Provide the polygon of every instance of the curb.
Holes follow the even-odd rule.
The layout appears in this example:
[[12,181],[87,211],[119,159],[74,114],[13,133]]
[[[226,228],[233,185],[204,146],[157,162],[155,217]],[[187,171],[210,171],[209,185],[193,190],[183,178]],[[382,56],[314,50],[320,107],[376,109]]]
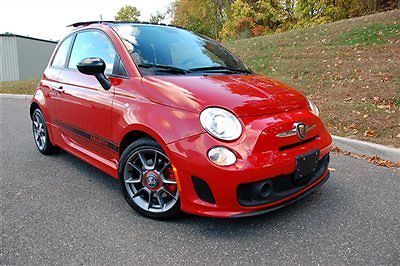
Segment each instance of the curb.
[[353,139],[346,138],[334,135],[332,136],[335,141],[341,142],[352,143],[360,145],[365,145],[375,149],[378,149],[384,151],[398,153],[400,154],[400,148],[398,148],[390,147],[379,144]]
[[15,99],[20,99],[31,100],[33,96],[34,95],[18,94],[0,94],[0,98]]
[[374,143],[346,138],[337,136],[332,136],[334,140],[334,145],[338,146],[341,149],[349,152],[366,155],[370,157],[377,156],[381,157],[382,159],[389,160],[393,162],[397,162],[400,161],[400,148],[389,147],[382,145]]

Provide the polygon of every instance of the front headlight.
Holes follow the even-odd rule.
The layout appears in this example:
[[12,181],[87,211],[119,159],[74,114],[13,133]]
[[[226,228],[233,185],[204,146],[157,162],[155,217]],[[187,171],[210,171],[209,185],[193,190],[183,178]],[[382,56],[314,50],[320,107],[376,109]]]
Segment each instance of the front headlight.
[[312,101],[308,99],[308,101],[310,109],[312,112],[313,113],[317,116],[319,116],[320,113],[318,108]]
[[200,115],[200,121],[204,129],[211,135],[216,138],[227,141],[232,141],[238,139],[242,133],[242,126],[238,118],[228,111],[221,108],[205,108]]

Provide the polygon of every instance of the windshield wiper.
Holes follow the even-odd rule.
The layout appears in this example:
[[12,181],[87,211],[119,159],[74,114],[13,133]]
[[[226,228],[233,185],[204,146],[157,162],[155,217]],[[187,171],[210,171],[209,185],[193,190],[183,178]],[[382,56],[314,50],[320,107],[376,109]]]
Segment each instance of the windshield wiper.
[[202,67],[189,69],[188,72],[211,72],[226,71],[240,73],[245,73],[249,74],[253,73],[249,70],[243,69],[233,68],[222,66],[212,66],[208,67]]
[[137,66],[144,68],[156,68],[160,69],[157,71],[173,72],[171,73],[185,74],[195,72],[221,72],[221,71],[226,72],[243,73],[249,74],[253,73],[249,70],[243,69],[233,68],[222,66],[214,66],[206,67],[192,68],[187,70],[168,65],[157,64],[149,63],[141,63]]
[[161,70],[162,71],[170,72],[174,73],[185,74],[189,72],[183,69],[167,65],[158,64],[146,63],[141,63],[137,66],[144,68],[157,68]]

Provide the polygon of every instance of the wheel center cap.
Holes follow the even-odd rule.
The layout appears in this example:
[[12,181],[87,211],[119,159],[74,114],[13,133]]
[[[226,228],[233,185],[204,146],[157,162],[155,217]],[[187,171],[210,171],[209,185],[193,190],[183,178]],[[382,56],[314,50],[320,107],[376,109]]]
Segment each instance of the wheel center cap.
[[157,188],[159,184],[159,180],[156,174],[152,172],[149,172],[145,177],[145,182],[147,187],[151,189]]
[[149,187],[154,188],[158,185],[158,179],[153,175],[149,175],[149,177],[148,175],[146,179],[147,181],[147,185],[148,183]]

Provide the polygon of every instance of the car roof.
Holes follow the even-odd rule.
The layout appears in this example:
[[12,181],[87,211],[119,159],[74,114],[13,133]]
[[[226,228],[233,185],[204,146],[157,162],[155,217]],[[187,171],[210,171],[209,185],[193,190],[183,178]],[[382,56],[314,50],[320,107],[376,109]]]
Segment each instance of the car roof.
[[66,27],[75,27],[73,28],[81,27],[98,24],[111,26],[113,25],[122,24],[145,25],[162,26],[178,28],[185,29],[182,27],[178,26],[169,24],[159,23],[143,22],[123,21],[85,21],[83,22],[77,22],[69,25]]

